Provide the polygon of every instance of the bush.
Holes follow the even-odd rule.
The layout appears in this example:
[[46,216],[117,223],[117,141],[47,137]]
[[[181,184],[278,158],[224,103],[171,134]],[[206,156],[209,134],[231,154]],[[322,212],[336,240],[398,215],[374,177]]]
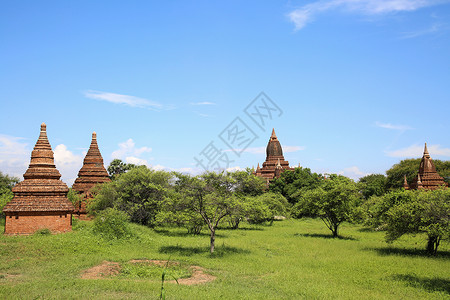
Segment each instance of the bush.
[[127,214],[123,212],[116,209],[111,208],[107,208],[107,209],[99,213],[94,222],[93,232],[108,240],[126,238],[131,237],[131,232],[128,226],[128,218]]

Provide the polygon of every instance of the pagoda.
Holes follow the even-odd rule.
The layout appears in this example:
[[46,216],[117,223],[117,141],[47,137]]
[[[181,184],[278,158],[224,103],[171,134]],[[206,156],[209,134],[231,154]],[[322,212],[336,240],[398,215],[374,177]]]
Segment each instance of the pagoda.
[[267,183],[274,178],[280,177],[281,173],[286,170],[294,170],[294,168],[291,168],[288,161],[285,161],[281,145],[275,133],[274,128],[266,148],[266,160],[263,164],[261,169],[259,163],[258,163],[256,171],[253,174],[257,176],[266,179]]
[[47,137],[46,128],[45,123],[42,123],[39,137],[31,154],[31,159],[29,167],[23,176],[24,180],[11,189],[15,197],[4,207],[3,211],[6,215],[5,230],[4,234],[13,235],[22,235],[31,234],[41,229],[48,229],[53,233],[64,232],[71,231],[73,207],[72,203],[67,199],[68,188],[66,184],[60,180],[61,175],[54,165],[54,154]]
[[437,172],[433,162],[431,158],[427,148],[427,144],[425,142],[425,146],[423,156],[421,160],[419,170],[417,176],[413,179],[412,183],[408,185],[405,175],[403,187],[406,189],[423,189],[434,190],[440,187],[445,186],[449,186],[444,180]]
[[77,203],[75,212],[79,215],[86,214],[86,209],[87,201],[92,198],[91,189],[97,184],[111,181],[106,170],[103,163],[103,159],[98,147],[97,141],[97,137],[96,132],[93,132],[90,147],[84,159],[82,168],[79,171],[78,176],[73,185],[72,189],[80,193],[82,198],[81,198],[79,203]]

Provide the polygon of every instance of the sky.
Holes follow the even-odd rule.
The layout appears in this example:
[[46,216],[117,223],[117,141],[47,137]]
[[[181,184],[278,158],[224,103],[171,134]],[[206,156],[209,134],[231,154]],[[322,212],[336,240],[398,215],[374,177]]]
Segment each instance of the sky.
[[55,162],[64,182],[71,186],[76,177],[91,141],[92,131],[97,132],[98,142],[106,167],[114,157],[130,163],[143,164],[155,169],[174,170],[196,174],[216,168],[236,170],[261,164],[265,161],[265,148],[274,127],[291,167],[300,165],[319,173],[338,173],[356,179],[369,174],[384,172],[404,158],[421,158],[425,141],[432,159],[450,160],[450,119],[450,1],[416,0],[230,1],[4,1],[0,1],[0,172],[21,177],[28,167],[31,152],[38,138],[41,122],[47,123],[47,134],[55,155]]

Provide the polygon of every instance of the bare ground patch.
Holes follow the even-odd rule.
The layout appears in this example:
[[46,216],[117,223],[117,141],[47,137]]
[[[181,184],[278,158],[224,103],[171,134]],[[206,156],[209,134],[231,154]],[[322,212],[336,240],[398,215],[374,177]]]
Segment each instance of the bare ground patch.
[[[120,264],[116,262],[103,261],[101,264],[93,267],[84,271],[81,276],[82,279],[104,279],[104,278],[118,275],[120,271]],[[213,281],[217,278],[212,275],[205,273],[205,269],[199,266],[190,266],[189,268],[192,273],[191,277],[178,279],[178,283],[182,285],[192,285],[201,284]],[[131,260],[130,263],[144,263],[153,264],[162,267],[167,266],[176,266],[181,264],[175,261],[157,260],[150,260],[142,259],[140,260]],[[170,280],[169,283],[176,283],[176,280]]]

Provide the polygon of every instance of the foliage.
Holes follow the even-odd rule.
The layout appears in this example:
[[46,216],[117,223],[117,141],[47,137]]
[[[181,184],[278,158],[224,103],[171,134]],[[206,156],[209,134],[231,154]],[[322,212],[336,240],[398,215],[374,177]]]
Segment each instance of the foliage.
[[386,176],[385,176],[381,174],[372,174],[360,178],[358,182],[358,187],[361,192],[363,196],[366,200],[370,198],[371,196],[376,195],[374,196],[379,196],[383,195],[386,191],[385,189],[386,181]]
[[131,232],[128,226],[128,216],[123,212],[113,208],[109,208],[97,214],[99,215],[94,219],[94,223],[93,232],[103,238],[108,240],[126,238],[131,236]]
[[194,178],[189,175],[177,174],[176,187],[177,191],[180,192],[186,208],[191,210],[199,214],[207,225],[210,232],[210,253],[214,253],[215,244],[216,230],[220,222],[225,216],[229,215],[234,208],[238,205],[236,198],[233,194],[233,188],[236,182],[229,173],[220,172],[222,173],[207,172]]
[[170,181],[173,176],[171,173],[163,171],[155,171],[150,169],[145,166],[138,166],[119,176],[114,181],[102,185],[97,192],[93,191],[95,196],[88,208],[90,212],[104,209],[109,207],[113,207],[126,213],[129,217],[130,221],[151,227],[155,225],[155,219],[160,209],[161,205],[167,194],[170,186]]
[[[406,175],[408,183],[411,183],[417,174],[418,173],[421,159],[417,158],[418,159],[405,159],[394,165],[390,169],[386,171],[387,176],[386,183],[386,189],[394,189],[403,187],[404,175]],[[448,184],[450,181],[450,161],[433,160],[436,170],[444,179]]]
[[233,190],[237,196],[257,196],[263,194],[266,188],[266,183],[264,179],[253,175],[253,171],[248,168],[244,171],[238,171],[229,173],[232,179],[234,179],[234,185]]
[[288,216],[288,212],[290,204],[287,201],[285,197],[280,194],[269,192],[249,200],[249,204],[247,208],[246,214],[248,222],[254,224],[259,224],[268,221],[271,225],[277,216]]
[[386,238],[388,242],[392,242],[405,234],[413,234],[421,232],[426,233],[428,238],[427,249],[427,253],[436,255],[441,240],[450,238],[450,189],[441,189],[432,191],[414,191],[408,201],[402,201],[391,207],[386,213],[386,227],[387,231]]
[[120,175],[138,166],[135,165],[130,163],[124,163],[122,160],[118,159],[113,159],[107,168],[108,174],[109,174],[111,179],[113,180]]
[[308,190],[313,189],[319,186],[321,181],[323,178],[321,174],[314,173],[313,174],[309,168],[301,168],[295,168],[295,171],[289,170],[282,172],[280,177],[272,181],[269,186],[269,190],[275,193],[280,193],[287,199],[289,203],[294,204],[297,202],[302,193]]
[[354,219],[355,209],[358,205],[360,201],[358,190],[356,184],[350,179],[341,175],[332,174],[328,179],[322,181],[319,187],[305,191],[300,197],[299,202],[292,208],[292,214],[296,217],[313,216],[320,217],[327,227],[332,233],[333,237],[337,237],[339,225],[345,221],[351,221]]
[[69,188],[69,191],[67,195],[68,200],[73,204],[75,208],[80,207],[82,199],[82,195],[80,195],[77,191],[72,189],[73,188]]
[[12,190],[11,190],[19,181],[19,179],[15,177],[12,177],[6,174],[3,174],[0,170],[0,217],[3,213],[3,209],[6,204],[10,201],[12,200],[13,196]]

